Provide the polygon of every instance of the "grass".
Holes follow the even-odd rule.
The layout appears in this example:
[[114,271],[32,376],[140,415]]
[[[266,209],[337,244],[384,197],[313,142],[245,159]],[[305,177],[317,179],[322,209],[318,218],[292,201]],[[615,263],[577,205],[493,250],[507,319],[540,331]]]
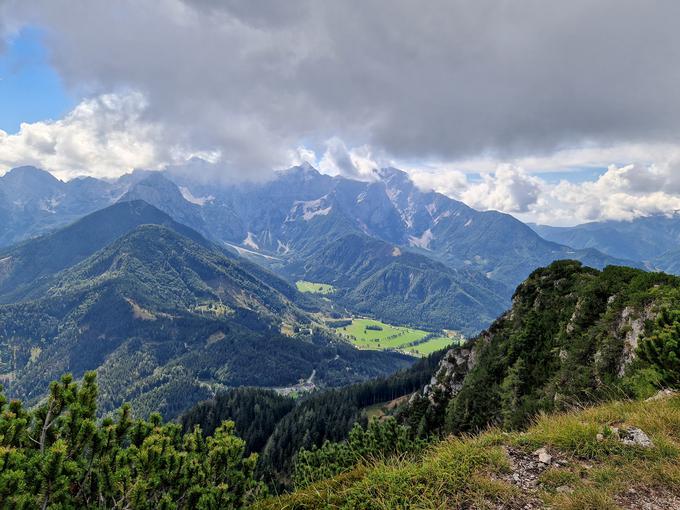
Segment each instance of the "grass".
[[373,319],[353,319],[351,325],[335,328],[338,333],[348,338],[352,344],[361,349],[386,350],[400,350],[418,356],[425,356],[449,346],[460,341],[458,337],[448,337],[442,336],[425,339],[433,333],[423,330],[400,326],[395,326]]
[[[372,319],[353,319],[352,324],[341,328],[337,328],[337,332],[348,337],[355,346],[362,348],[383,350],[384,349],[394,349],[406,346],[410,343],[420,340],[430,334],[426,331],[406,327],[394,326]],[[366,329],[368,328],[381,328],[379,329]]]
[[371,405],[371,406],[364,407],[362,411],[364,415],[369,421],[375,418],[379,419],[386,415],[401,405],[405,404],[409,399],[411,395],[405,395],[392,400]]
[[[366,509],[521,508],[527,503],[554,510],[641,508],[652,498],[659,508],[674,508],[677,503],[673,495],[680,494],[680,396],[656,401],[617,402],[560,414],[540,416],[527,431],[508,433],[493,429],[473,437],[451,437],[437,443],[420,459],[393,459],[360,465],[352,471],[293,493],[261,502],[258,509],[297,510],[322,508],[345,509]],[[538,447],[546,447],[561,463],[542,472],[535,491],[523,491],[513,484],[508,449],[520,450],[529,454]],[[647,449],[625,445],[612,437],[597,440],[597,434],[615,424],[619,427],[634,426],[646,431],[655,445]]]
[[437,351],[448,347],[454,344],[458,344],[460,340],[456,338],[444,337],[436,337],[416,345],[408,347],[408,350],[416,353],[421,356],[425,356]]
[[318,294],[332,294],[337,290],[333,286],[328,284],[316,282],[312,282],[303,280],[298,280],[296,283],[297,290],[301,292],[313,293]]

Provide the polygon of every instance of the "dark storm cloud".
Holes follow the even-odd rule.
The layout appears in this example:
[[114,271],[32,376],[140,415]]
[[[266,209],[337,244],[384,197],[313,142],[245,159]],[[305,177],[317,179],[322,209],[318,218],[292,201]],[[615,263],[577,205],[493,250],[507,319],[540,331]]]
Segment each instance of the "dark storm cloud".
[[45,26],[54,64],[70,85],[81,87],[86,83],[92,93],[129,88],[143,92],[149,101],[148,118],[165,126],[168,138],[185,140],[200,148],[221,148],[228,163],[242,170],[280,165],[288,150],[305,141],[319,142],[336,136],[350,144],[368,143],[393,157],[454,159],[484,154],[511,156],[548,151],[587,142],[591,144],[675,141],[680,127],[680,29],[680,3],[675,1],[448,1],[348,0],[343,2],[202,0],[122,1],[80,1],[54,0],[30,3],[8,0],[1,15],[14,21]]

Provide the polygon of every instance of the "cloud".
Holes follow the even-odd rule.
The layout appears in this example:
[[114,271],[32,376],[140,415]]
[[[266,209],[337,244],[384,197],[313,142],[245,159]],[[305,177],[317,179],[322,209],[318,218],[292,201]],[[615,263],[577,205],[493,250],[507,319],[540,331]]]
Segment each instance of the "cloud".
[[575,184],[564,181],[547,190],[547,203],[557,207],[558,211],[536,210],[537,214],[555,221],[560,221],[554,216],[570,213],[581,221],[592,221],[609,219],[622,220],[629,220],[636,217],[667,213],[680,210],[680,161],[673,160],[661,165],[651,165],[633,164],[620,167],[612,165],[597,180]]
[[612,164],[599,178],[576,183],[563,180],[553,184],[520,168],[507,164],[501,165],[493,172],[482,174],[481,180],[476,181],[469,175],[459,171],[439,169],[435,172],[411,171],[410,175],[416,184],[423,189],[433,189],[481,210],[497,210],[513,214],[526,221],[555,225],[572,225],[591,221],[614,220],[630,220],[637,217],[669,213],[680,210],[680,160],[675,159],[663,164],[632,164],[618,167]]
[[494,174],[483,174],[481,183],[472,185],[462,196],[463,201],[474,207],[482,209],[494,209],[514,213],[527,213],[532,205],[536,204],[540,191],[541,182],[535,177],[528,175],[520,168],[509,165],[501,165]]
[[471,184],[466,174],[456,170],[442,167],[439,167],[434,170],[426,171],[410,169],[408,172],[411,178],[418,187],[424,190],[433,190],[456,199],[461,200],[463,195],[469,188]]
[[93,95],[135,89],[149,101],[141,120],[162,127],[167,141],[204,150],[220,150],[225,166],[245,173],[280,166],[295,146],[320,146],[333,136],[355,145],[368,144],[375,152],[408,161],[435,159],[443,161],[490,157],[504,162],[527,156],[541,157],[566,148],[675,142],[680,125],[680,51],[680,33],[677,29],[680,2],[660,2],[653,8],[634,0],[574,1],[558,5],[532,0],[511,3],[488,0],[473,2],[437,0],[424,4],[407,0],[349,0],[345,2],[213,0],[104,1],[76,2],[69,0],[3,0],[0,15],[8,27],[26,24],[44,26],[52,63],[68,85]]
[[193,155],[180,147],[165,145],[163,128],[142,118],[147,103],[140,94],[119,95],[110,94],[83,101],[61,120],[22,124],[18,133],[9,135],[0,129],[0,172],[21,165],[33,165],[48,169],[58,176],[66,179],[80,175],[90,175],[98,177],[118,176],[135,168],[158,169],[172,162],[185,160]]
[[483,210],[497,210],[510,213],[521,213],[528,212],[537,202],[541,192],[542,180],[527,174],[523,169],[507,164],[502,164],[494,172],[482,174],[480,182],[471,182],[465,174],[455,171],[440,171],[436,173],[416,172],[412,173],[411,177],[418,186],[425,189],[433,189],[464,202],[472,207]]
[[321,159],[316,165],[313,161],[308,161],[313,165],[318,167],[321,172],[331,175],[337,175],[356,180],[373,180],[377,177],[374,172],[377,168],[388,165],[381,164],[377,161],[372,153],[371,148],[365,145],[357,148],[348,149],[344,142],[337,137],[333,137],[325,142],[326,149]]

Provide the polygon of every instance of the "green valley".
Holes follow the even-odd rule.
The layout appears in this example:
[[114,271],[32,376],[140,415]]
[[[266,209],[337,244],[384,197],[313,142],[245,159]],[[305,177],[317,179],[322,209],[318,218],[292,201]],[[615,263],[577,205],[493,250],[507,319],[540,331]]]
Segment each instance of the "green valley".
[[[313,326],[305,297],[284,281],[260,267],[229,255],[196,232],[175,222],[152,205],[140,201],[117,204],[97,212],[65,228],[6,250],[3,257],[10,260],[0,278],[0,378],[11,398],[19,398],[33,406],[47,393],[50,381],[69,371],[78,379],[88,370],[96,370],[99,380],[98,406],[102,414],[110,413],[124,402],[129,402],[135,415],[145,417],[155,412],[172,419],[198,401],[209,398],[222,388],[249,385],[268,387],[292,386],[314,373],[316,387],[336,386],[386,374],[414,363],[412,358],[397,352],[360,351],[343,342],[334,342],[326,332]],[[292,325],[289,335],[279,334],[285,324]]]
[[424,330],[400,326],[391,325],[374,319],[360,318],[337,321],[340,323],[350,321],[351,323],[336,327],[337,333],[349,340],[352,344],[361,349],[382,350],[396,350],[418,356],[423,356],[459,343],[463,337],[450,337],[437,335]]

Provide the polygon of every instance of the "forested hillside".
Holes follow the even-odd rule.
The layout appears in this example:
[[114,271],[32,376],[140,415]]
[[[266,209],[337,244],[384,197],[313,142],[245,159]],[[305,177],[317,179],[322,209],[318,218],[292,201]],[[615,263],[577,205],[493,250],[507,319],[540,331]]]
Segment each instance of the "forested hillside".
[[271,392],[253,388],[231,389],[195,406],[182,416],[181,421],[186,432],[198,424],[207,435],[225,420],[234,420],[237,434],[246,440],[248,451],[260,452],[258,471],[267,481],[275,486],[285,486],[290,484],[295,454],[302,448],[310,449],[321,446],[325,441],[340,441],[346,438],[355,423],[367,425],[367,417],[364,411],[368,406],[393,400],[412,393],[427,383],[444,353],[440,352],[423,359],[407,369],[385,377],[342,388],[324,391],[301,398],[295,401],[289,397],[279,396]]
[[455,432],[476,431],[491,424],[511,428],[521,427],[537,412],[559,410],[594,400],[632,396],[671,382],[665,374],[666,369],[677,370],[673,342],[655,342],[656,335],[670,326],[661,321],[680,310],[680,278],[612,265],[600,272],[574,261],[561,261],[534,272],[514,293],[512,309],[467,346],[448,352],[435,377],[435,381],[413,402],[407,414],[409,423],[425,431],[440,430]]
[[[680,278],[623,267],[608,267],[601,272],[574,261],[561,261],[534,272],[514,293],[513,308],[469,344],[446,352],[431,379],[393,418],[355,428],[348,440],[304,448],[293,458],[295,490],[291,496],[264,503],[261,508],[315,508],[327,505],[340,508],[393,508],[403,503],[417,506],[465,508],[483,503],[498,508],[514,508],[510,502],[515,499],[532,508],[619,508],[638,508],[647,501],[671,509],[680,501],[672,495],[680,488],[676,483],[678,402],[677,397],[664,401],[673,391],[660,389],[678,387],[680,380]],[[584,464],[617,471],[605,478],[579,473]],[[657,402],[613,403],[587,412],[576,412],[594,403],[651,398]],[[478,437],[439,441],[443,436],[480,433],[490,427],[496,427]],[[530,426],[540,413],[567,413],[543,417],[526,433],[502,434]],[[632,480],[639,489],[626,494],[616,480]],[[427,449],[422,440],[436,443]]]
[[460,331],[467,335],[473,335],[505,310],[510,290],[503,284],[489,279],[474,271],[456,270],[421,254],[360,234],[349,234],[331,242],[308,257],[304,267],[304,275],[312,280],[331,283],[340,289],[334,297],[337,302],[356,312],[372,314],[386,321],[431,329],[446,328]]
[[[399,354],[357,350],[311,327],[310,317],[293,302],[298,292],[274,276],[225,255],[194,232],[190,239],[165,226],[143,224],[74,266],[31,283],[29,300],[0,306],[0,368],[9,393],[33,403],[43,396],[50,381],[71,370],[77,378],[87,370],[98,369],[101,390],[99,399],[103,413],[111,411],[125,401],[130,401],[136,413],[142,416],[157,412],[172,418],[197,401],[211,397],[218,388],[243,385],[291,386],[315,372],[316,382],[320,386],[347,384],[388,373],[411,364],[413,359]],[[291,329],[294,324],[307,324],[306,332],[289,336],[281,332],[286,324]],[[16,263],[28,269],[25,274],[33,274],[41,265]],[[59,240],[64,235],[56,234],[40,243]]]
[[8,303],[40,295],[45,286],[50,284],[55,274],[83,260],[140,225],[149,224],[163,225],[206,247],[207,242],[196,232],[182,224],[175,222],[171,217],[143,201],[130,201],[116,204],[86,216],[64,228],[0,251],[0,302]]

